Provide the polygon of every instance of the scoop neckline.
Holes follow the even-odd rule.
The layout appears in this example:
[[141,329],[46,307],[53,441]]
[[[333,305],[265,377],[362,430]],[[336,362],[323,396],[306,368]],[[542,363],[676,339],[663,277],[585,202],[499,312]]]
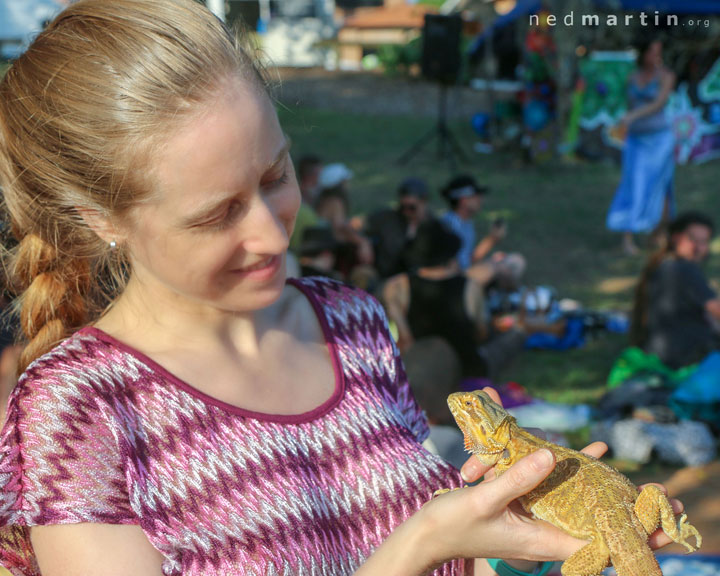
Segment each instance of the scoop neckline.
[[132,356],[173,385],[205,403],[222,409],[230,413],[252,419],[285,424],[301,424],[320,418],[332,410],[340,403],[345,391],[345,376],[335,342],[325,312],[308,286],[296,279],[287,279],[287,284],[298,290],[309,302],[320,325],[331,360],[335,381],[334,390],[330,397],[314,409],[298,414],[274,414],[250,410],[228,403],[203,392],[175,375],[166,368],[142,352],[109,334],[101,329],[91,325],[83,327],[77,334],[91,334],[96,338]]

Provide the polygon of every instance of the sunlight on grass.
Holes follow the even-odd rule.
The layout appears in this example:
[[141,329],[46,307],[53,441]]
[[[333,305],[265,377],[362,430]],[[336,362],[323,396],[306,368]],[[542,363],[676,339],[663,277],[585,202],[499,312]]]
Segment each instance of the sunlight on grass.
[[718,236],[711,242],[710,249],[710,253],[714,255],[720,254],[720,236]]
[[634,288],[637,283],[637,277],[633,276],[628,277],[618,277],[610,278],[600,281],[597,286],[597,291],[603,294],[616,294],[628,291]]

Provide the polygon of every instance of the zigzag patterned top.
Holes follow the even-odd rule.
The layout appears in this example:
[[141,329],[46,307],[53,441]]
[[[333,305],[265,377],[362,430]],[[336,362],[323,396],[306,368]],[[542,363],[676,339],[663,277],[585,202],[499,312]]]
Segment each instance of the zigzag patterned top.
[[[248,412],[213,399],[174,377],[148,358],[92,327],[83,329],[31,365],[14,389],[0,443],[0,562],[16,576],[39,575],[28,535],[30,526],[87,522],[139,525],[155,548],[164,555],[163,574],[170,576],[226,576],[240,574],[344,575],[353,573],[394,528],[422,506],[438,488],[462,485],[457,471],[419,446],[429,432],[423,414],[413,399],[381,305],[361,291],[324,279],[316,278],[293,282],[310,300],[320,320],[334,364],[337,388],[330,399],[313,411],[296,416],[265,415]],[[438,574],[462,574],[462,560],[440,567]]]

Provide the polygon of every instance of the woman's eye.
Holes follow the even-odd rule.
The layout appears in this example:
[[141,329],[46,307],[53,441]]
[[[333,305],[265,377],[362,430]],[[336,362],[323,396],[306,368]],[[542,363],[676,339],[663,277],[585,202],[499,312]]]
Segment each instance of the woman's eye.
[[262,184],[263,188],[268,189],[273,189],[282,185],[288,182],[289,177],[287,171],[283,171],[283,173],[278,177],[272,178]]
[[202,225],[201,228],[208,230],[221,230],[230,226],[242,210],[243,206],[241,202],[231,202],[224,213]]

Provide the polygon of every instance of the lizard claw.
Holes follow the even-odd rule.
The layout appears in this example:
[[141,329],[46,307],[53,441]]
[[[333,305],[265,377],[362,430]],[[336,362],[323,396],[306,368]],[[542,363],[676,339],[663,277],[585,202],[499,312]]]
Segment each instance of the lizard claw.
[[[687,515],[683,513],[678,522],[678,530],[680,534],[679,542],[687,549],[688,553],[693,552],[701,547],[702,543],[702,537],[696,528],[687,522]],[[686,540],[690,537],[694,537],[696,542],[696,546],[693,546]]]
[[459,489],[460,488],[451,488],[453,489],[445,488],[447,489],[442,489],[436,490],[433,494],[432,499],[433,499],[439,496]]

